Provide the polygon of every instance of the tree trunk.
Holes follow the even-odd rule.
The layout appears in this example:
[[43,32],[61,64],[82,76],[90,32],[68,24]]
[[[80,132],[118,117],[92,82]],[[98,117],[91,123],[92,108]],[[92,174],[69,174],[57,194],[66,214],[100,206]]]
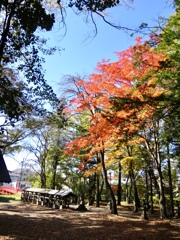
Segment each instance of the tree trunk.
[[[99,182],[100,186],[99,195],[99,201],[102,201],[102,194],[104,186],[104,182],[103,175],[102,173],[100,174],[99,175]],[[100,180],[101,180],[101,181],[100,182]],[[100,185],[100,183],[101,183],[101,184]]]
[[163,179],[161,168],[159,165],[157,168],[159,175],[159,182],[158,180],[159,185],[159,189],[160,195],[159,200],[160,214],[160,218],[162,219],[167,218],[166,205],[166,201],[164,192]]
[[10,31],[11,23],[15,10],[17,2],[18,1],[15,1],[11,3],[11,8],[8,15],[6,19],[6,25],[4,22],[4,29],[2,33],[1,34],[0,49],[0,66],[2,65],[2,61],[4,52],[5,45],[7,41],[8,37]]
[[131,176],[133,185],[134,195],[134,211],[135,213],[139,211],[140,203],[139,199],[138,194],[136,183],[136,181],[134,175],[133,170],[131,170]]
[[56,180],[57,168],[58,160],[56,159],[55,158],[52,164],[52,174],[51,185],[51,189],[55,189],[56,184]]
[[45,161],[43,158],[41,161],[41,171],[40,175],[41,179],[41,188],[46,188],[46,172]]
[[121,197],[122,193],[121,178],[121,164],[119,161],[119,169],[118,184],[117,198],[118,197],[117,205],[121,205]]
[[152,179],[152,173],[153,169],[149,169],[149,173],[150,183],[150,206],[151,204],[150,213],[153,214],[154,214],[153,199],[153,194]]
[[130,177],[130,182],[129,195],[129,199],[128,203],[130,204],[132,201],[132,193],[133,183],[131,175]]
[[140,203],[139,197],[138,194],[136,183],[136,181],[134,181],[134,212],[138,212],[139,211]]
[[159,197],[160,195],[159,190],[159,186],[155,175],[153,169],[152,169],[151,173],[151,177],[153,181],[155,189],[156,189],[156,193],[157,193]]
[[88,198],[89,206],[92,206],[94,202],[95,198],[95,194],[94,196],[96,184],[96,173],[90,176],[89,177],[89,181],[88,194]]
[[44,172],[42,171],[40,175],[41,179],[41,188],[46,188],[46,176]]
[[169,189],[170,193],[169,191],[170,197],[170,211],[172,216],[174,216],[174,209],[173,196],[173,192],[172,179],[171,168],[170,157],[169,150],[169,146],[167,143],[167,154],[168,168],[169,184]]
[[104,178],[105,185],[107,190],[109,193],[110,200],[111,212],[113,214],[117,214],[117,209],[116,200],[110,184],[109,184],[107,176],[107,171],[105,166],[104,157],[104,151],[100,151],[100,156],[102,167]]
[[126,186],[125,184],[126,188],[126,202],[129,203],[130,203],[129,191],[128,187],[129,175],[126,180]]
[[[153,159],[155,165],[158,172],[159,177],[158,181],[159,189],[159,199],[160,217],[162,219],[167,218],[166,206],[166,202],[164,190],[163,181],[163,177],[161,167],[161,162],[160,149],[159,130],[160,129],[159,125],[159,121],[154,121],[153,119],[152,123],[152,127],[151,131],[152,133],[152,137],[151,141],[146,139],[146,146],[152,159]],[[153,138],[153,142],[152,140]]]
[[99,184],[99,174],[96,174],[96,207],[100,207],[100,197]]
[[146,190],[145,201],[149,209],[149,191],[148,178],[148,171],[146,167],[145,172],[145,180]]

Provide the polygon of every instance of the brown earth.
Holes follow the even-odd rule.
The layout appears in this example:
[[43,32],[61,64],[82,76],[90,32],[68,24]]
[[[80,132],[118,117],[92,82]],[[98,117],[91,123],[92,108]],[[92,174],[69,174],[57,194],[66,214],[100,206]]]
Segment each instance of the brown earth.
[[126,206],[119,208],[118,215],[112,215],[106,207],[101,208],[89,207],[87,211],[77,211],[75,207],[61,210],[48,208],[44,206],[38,206],[31,203],[30,204],[17,201],[12,201],[8,202],[0,202],[0,240],[8,239],[21,240],[82,240],[137,240],[174,240],[180,239],[180,219],[174,218],[166,220],[160,220],[157,214],[152,215],[148,212],[148,220],[142,220],[139,213],[134,214],[132,210]]

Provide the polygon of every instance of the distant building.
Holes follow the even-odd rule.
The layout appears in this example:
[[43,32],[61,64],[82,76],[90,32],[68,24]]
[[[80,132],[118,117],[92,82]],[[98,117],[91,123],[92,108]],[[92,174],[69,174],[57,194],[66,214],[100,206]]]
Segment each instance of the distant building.
[[19,168],[12,171],[9,171],[9,174],[11,179],[11,183],[7,184],[7,183],[2,185],[4,185],[11,186],[15,188],[22,189],[23,189],[27,187],[31,187],[31,186],[28,180],[29,180],[30,177],[34,174],[30,169],[26,168]]

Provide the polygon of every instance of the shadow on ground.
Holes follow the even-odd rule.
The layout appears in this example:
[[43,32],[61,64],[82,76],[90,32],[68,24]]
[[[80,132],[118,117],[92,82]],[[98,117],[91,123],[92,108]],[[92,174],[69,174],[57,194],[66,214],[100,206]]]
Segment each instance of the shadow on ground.
[[3,204],[0,205],[0,239],[33,240],[82,240],[128,240],[145,240],[167,240],[180,239],[180,229],[179,225],[175,225],[169,220],[164,221],[157,219],[148,221],[139,219],[137,216],[131,218],[127,211],[123,211],[128,215],[123,216],[120,212],[119,215],[113,215],[101,210],[101,212],[96,212],[94,208],[84,212],[76,211],[72,209],[55,210],[44,207],[31,204],[24,204],[14,205],[13,203]]

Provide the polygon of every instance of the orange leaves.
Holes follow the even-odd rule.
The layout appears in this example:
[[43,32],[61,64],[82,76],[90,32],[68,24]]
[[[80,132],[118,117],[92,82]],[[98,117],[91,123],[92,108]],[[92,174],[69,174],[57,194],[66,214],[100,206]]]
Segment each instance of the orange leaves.
[[[156,82],[156,73],[159,66],[159,62],[165,59],[164,55],[155,51],[145,44],[143,44],[140,37],[136,39],[136,45],[124,51],[116,53],[118,60],[112,63],[108,60],[104,60],[100,63],[97,64],[97,73],[90,74],[88,81],[80,80],[77,84],[80,88],[82,90],[75,99],[70,102],[75,108],[74,112],[83,112],[88,110],[91,115],[88,123],[89,127],[85,135],[69,143],[67,153],[71,153],[75,155],[83,149],[88,155],[88,160],[96,153],[106,149],[112,148],[112,143],[115,144],[127,136],[127,134],[134,136],[138,131],[141,126],[145,123],[147,119],[152,117],[156,108],[154,104],[155,99],[163,93],[163,89],[158,86]],[[132,137],[131,141],[137,144],[137,142],[141,143],[142,139],[137,139]],[[84,160],[80,169],[84,166],[85,162]]]

